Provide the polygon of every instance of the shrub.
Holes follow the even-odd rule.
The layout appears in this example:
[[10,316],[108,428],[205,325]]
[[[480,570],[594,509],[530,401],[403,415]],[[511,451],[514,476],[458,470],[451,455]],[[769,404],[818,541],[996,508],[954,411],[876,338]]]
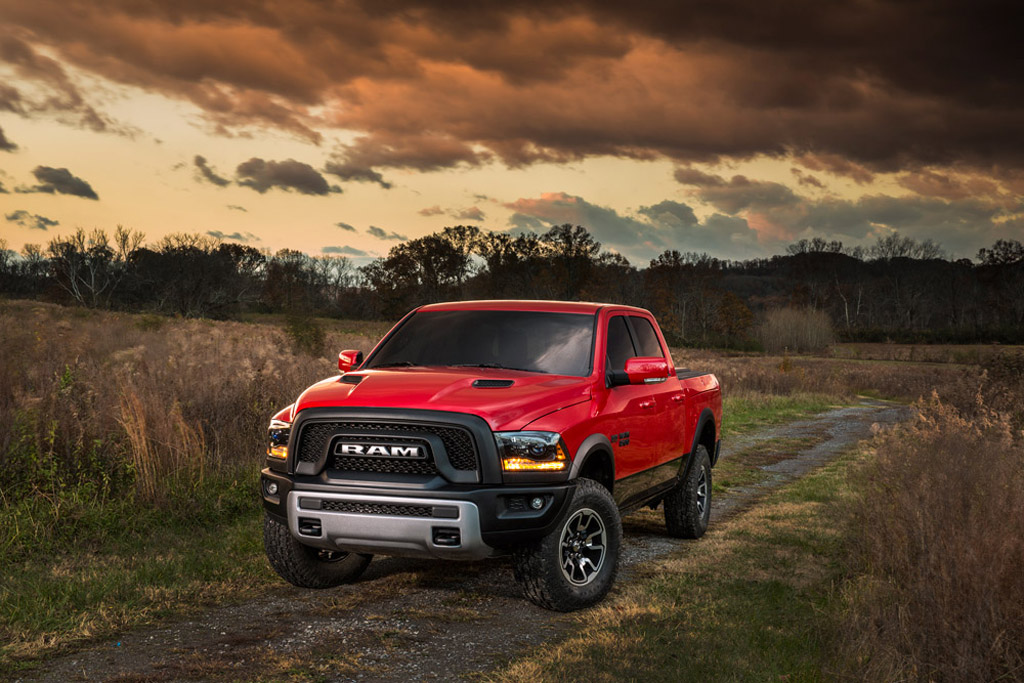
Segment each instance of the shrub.
[[286,331],[296,352],[312,356],[323,356],[325,349],[326,336],[323,329],[314,318],[308,316],[290,315],[287,320]]
[[145,331],[158,331],[170,320],[166,317],[161,315],[148,313],[150,314],[141,314],[136,317],[135,326],[139,329]]
[[768,311],[758,329],[758,337],[765,350],[769,353],[816,351],[825,350],[834,340],[832,324],[827,314],[820,310],[808,309],[785,308]]
[[844,590],[847,607],[843,643],[846,664],[855,679],[942,681],[1021,680],[1024,675],[1024,514],[1024,449],[1019,431],[1015,434],[1003,414],[989,408],[978,391],[973,406],[961,411],[934,397],[918,404],[919,421],[902,431],[887,435],[877,441],[877,458],[865,468],[858,485],[861,494],[850,512],[851,572],[855,577]]
[[981,364],[991,382],[986,391],[989,402],[997,409],[1006,413],[1014,430],[1024,430],[1024,352],[1004,352],[991,355]]

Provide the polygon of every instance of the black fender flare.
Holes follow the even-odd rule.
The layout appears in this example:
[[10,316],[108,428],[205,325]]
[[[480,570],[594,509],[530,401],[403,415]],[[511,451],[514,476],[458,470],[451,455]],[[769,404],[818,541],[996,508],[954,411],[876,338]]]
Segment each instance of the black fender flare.
[[[679,475],[681,478],[685,478],[694,459],[696,449],[700,442],[700,438],[709,421],[715,434],[715,440],[717,444],[718,437],[714,414],[710,408],[704,408],[699,417],[694,432],[691,448],[681,467]],[[718,449],[712,446],[709,453],[712,467],[715,463]]]
[[569,473],[569,479],[573,480],[577,478],[585,463],[595,452],[600,451],[605,452],[609,457],[612,470],[612,480],[615,481],[615,462],[614,453],[611,442],[607,436],[603,434],[592,434],[585,439],[578,448]]

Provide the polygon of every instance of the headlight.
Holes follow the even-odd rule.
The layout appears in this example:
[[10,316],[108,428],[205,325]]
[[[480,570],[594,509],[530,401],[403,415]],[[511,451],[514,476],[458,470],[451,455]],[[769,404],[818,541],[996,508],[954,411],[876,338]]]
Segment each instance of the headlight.
[[562,444],[558,433],[530,431],[520,432],[495,432],[495,438],[504,471],[514,472],[533,471],[563,471],[568,468],[569,464],[565,448]]
[[289,423],[279,420],[272,420],[269,427],[268,434],[268,441],[267,456],[284,460],[288,458],[288,444],[291,426]]

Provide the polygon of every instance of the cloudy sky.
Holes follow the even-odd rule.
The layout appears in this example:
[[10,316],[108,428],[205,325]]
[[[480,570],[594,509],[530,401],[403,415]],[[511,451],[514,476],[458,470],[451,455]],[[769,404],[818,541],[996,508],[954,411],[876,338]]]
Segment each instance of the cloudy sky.
[[403,240],[459,223],[495,230],[542,230],[563,222],[586,225],[602,243],[640,265],[667,247],[738,259],[777,253],[797,238],[819,236],[862,245],[893,231],[938,241],[954,255],[968,256],[999,238],[1024,239],[1024,20],[1016,2],[757,0],[595,2],[356,0],[0,0],[0,236],[14,249],[79,228],[134,227],[153,241],[170,232],[205,233],[274,250],[284,247],[367,259]]

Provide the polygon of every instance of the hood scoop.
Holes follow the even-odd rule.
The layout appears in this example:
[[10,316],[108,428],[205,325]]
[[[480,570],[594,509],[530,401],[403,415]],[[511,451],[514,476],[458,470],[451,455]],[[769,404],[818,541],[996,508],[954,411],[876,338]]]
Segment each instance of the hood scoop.
[[346,374],[341,377],[340,382],[353,385],[357,385],[364,379],[365,375],[356,375]]
[[514,380],[504,379],[476,379],[472,384],[473,387],[478,388],[506,388],[511,386],[514,384]]

